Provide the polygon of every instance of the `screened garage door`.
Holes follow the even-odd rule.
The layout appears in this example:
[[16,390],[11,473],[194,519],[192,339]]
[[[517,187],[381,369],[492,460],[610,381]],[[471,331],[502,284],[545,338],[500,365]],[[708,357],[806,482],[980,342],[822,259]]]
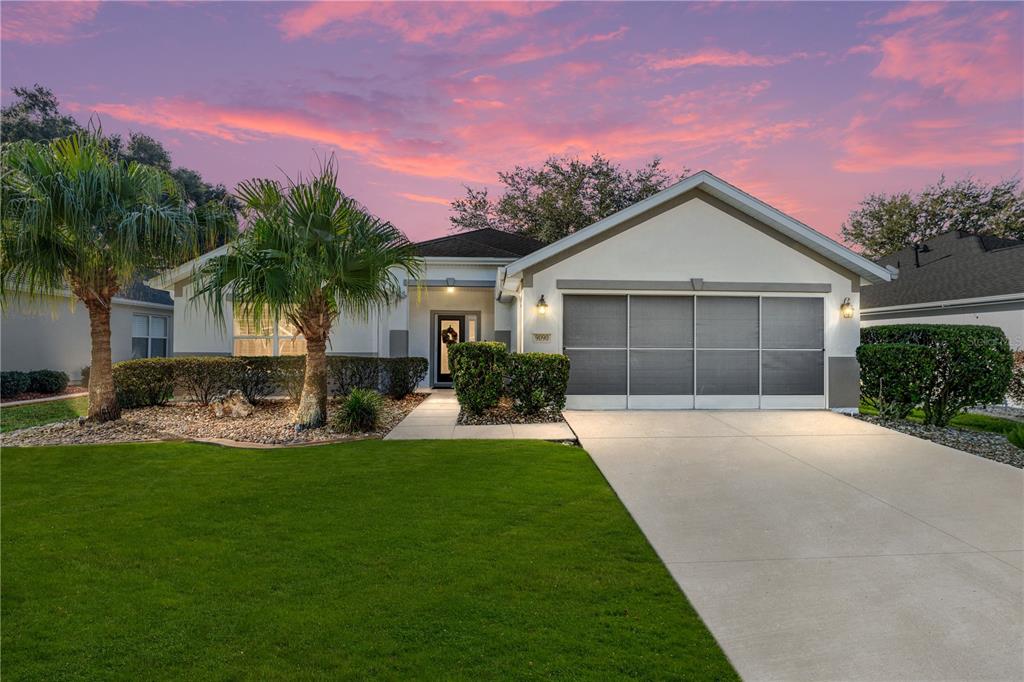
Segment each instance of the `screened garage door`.
[[819,297],[602,295],[564,295],[563,348],[570,359],[569,406],[579,408],[743,408],[824,407],[824,300]]

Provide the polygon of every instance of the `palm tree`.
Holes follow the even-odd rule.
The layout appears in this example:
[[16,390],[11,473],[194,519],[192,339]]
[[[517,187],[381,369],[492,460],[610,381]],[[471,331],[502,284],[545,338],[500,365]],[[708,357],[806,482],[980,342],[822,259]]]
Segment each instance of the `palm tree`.
[[373,216],[337,188],[337,169],[332,159],[309,181],[289,181],[285,186],[269,179],[253,179],[239,184],[237,191],[248,226],[225,254],[208,259],[195,273],[196,290],[192,300],[203,299],[219,321],[224,321],[224,302],[230,293],[235,313],[251,320],[257,328],[283,320],[293,324],[306,341],[305,377],[297,414],[297,424],[307,429],[323,425],[326,420],[327,390],[326,347],[334,320],[343,312],[366,319],[370,312],[391,305],[401,294],[401,275],[417,276],[420,266],[412,245],[396,227]]
[[89,385],[89,419],[101,423],[121,416],[112,379],[110,333],[111,301],[118,291],[140,273],[176,265],[200,252],[205,245],[203,231],[174,180],[165,172],[150,166],[111,160],[100,131],[80,133],[45,144],[26,141],[4,144],[0,153],[2,164],[2,211],[0,233],[0,302],[21,298],[39,300],[72,293],[88,312],[91,334],[91,365]]

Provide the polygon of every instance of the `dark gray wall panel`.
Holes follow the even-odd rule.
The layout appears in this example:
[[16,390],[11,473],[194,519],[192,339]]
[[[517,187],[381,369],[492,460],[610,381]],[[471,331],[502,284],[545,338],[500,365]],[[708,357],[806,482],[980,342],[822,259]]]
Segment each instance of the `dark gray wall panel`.
[[764,395],[824,395],[824,351],[762,350],[762,390]]
[[507,349],[511,349],[511,330],[495,330],[494,335],[494,340],[497,342],[504,343]]
[[630,367],[629,386],[631,395],[693,395],[693,350],[630,350]]
[[697,350],[697,395],[757,395],[759,387],[758,351]]
[[762,348],[771,349],[785,349],[790,348],[813,349],[824,348],[824,319],[823,300],[819,298],[773,297],[764,297],[762,301]]
[[829,379],[829,399],[828,404],[829,408],[855,408],[859,406],[860,388],[859,365],[855,357],[828,357]]
[[758,330],[759,306],[757,297],[718,297],[705,296],[697,298],[696,307],[696,342],[698,348],[758,348]]
[[693,298],[677,296],[631,296],[629,310],[630,348],[693,348]]
[[567,350],[566,354],[570,361],[570,374],[567,393],[571,395],[625,395],[627,390],[626,350]]
[[563,347],[568,348],[594,348],[625,347],[627,331],[627,304],[625,296],[577,296],[569,295],[563,297],[564,314],[563,319]]
[[408,357],[408,330],[403,330],[393,329],[389,331],[389,351],[390,357]]

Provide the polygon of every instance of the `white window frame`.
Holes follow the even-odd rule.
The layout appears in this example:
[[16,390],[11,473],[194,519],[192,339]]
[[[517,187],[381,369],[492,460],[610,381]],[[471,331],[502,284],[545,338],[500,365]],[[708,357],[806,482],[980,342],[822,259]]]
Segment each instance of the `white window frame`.
[[[271,320],[271,333],[264,335],[256,335],[236,334],[234,332],[237,327],[237,318],[232,319],[232,356],[236,356],[235,349],[235,342],[239,340],[260,341],[271,340],[271,353],[270,357],[280,357],[281,341],[293,341],[304,337],[300,332],[294,335],[282,334],[280,330],[280,321],[277,317]],[[236,311],[233,315],[237,315]]]
[[[169,350],[168,346],[169,338],[168,332],[170,324],[169,316],[140,313],[133,313],[132,321],[131,340],[134,353],[134,340],[145,338],[147,341],[147,351],[144,357],[148,358],[157,357],[168,357]],[[134,321],[136,317],[147,319],[147,337],[135,336]],[[152,320],[158,318],[164,320],[164,336],[153,336],[152,331],[153,327]],[[152,343],[153,339],[164,340],[164,354],[160,356],[154,356],[153,353]]]

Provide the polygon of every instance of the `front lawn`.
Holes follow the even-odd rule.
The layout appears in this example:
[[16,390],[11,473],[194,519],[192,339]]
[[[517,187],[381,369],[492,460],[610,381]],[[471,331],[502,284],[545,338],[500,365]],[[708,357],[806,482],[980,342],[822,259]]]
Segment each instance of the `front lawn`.
[[397,679],[614,678],[735,679],[729,663],[585,452],[563,445],[518,441],[366,441],[344,445],[257,451],[178,443],[4,449],[2,461],[2,654],[5,679],[242,679],[385,678]]
[[88,395],[79,397],[8,407],[0,406],[0,432],[7,432],[19,429],[72,419],[86,415],[88,411]]

